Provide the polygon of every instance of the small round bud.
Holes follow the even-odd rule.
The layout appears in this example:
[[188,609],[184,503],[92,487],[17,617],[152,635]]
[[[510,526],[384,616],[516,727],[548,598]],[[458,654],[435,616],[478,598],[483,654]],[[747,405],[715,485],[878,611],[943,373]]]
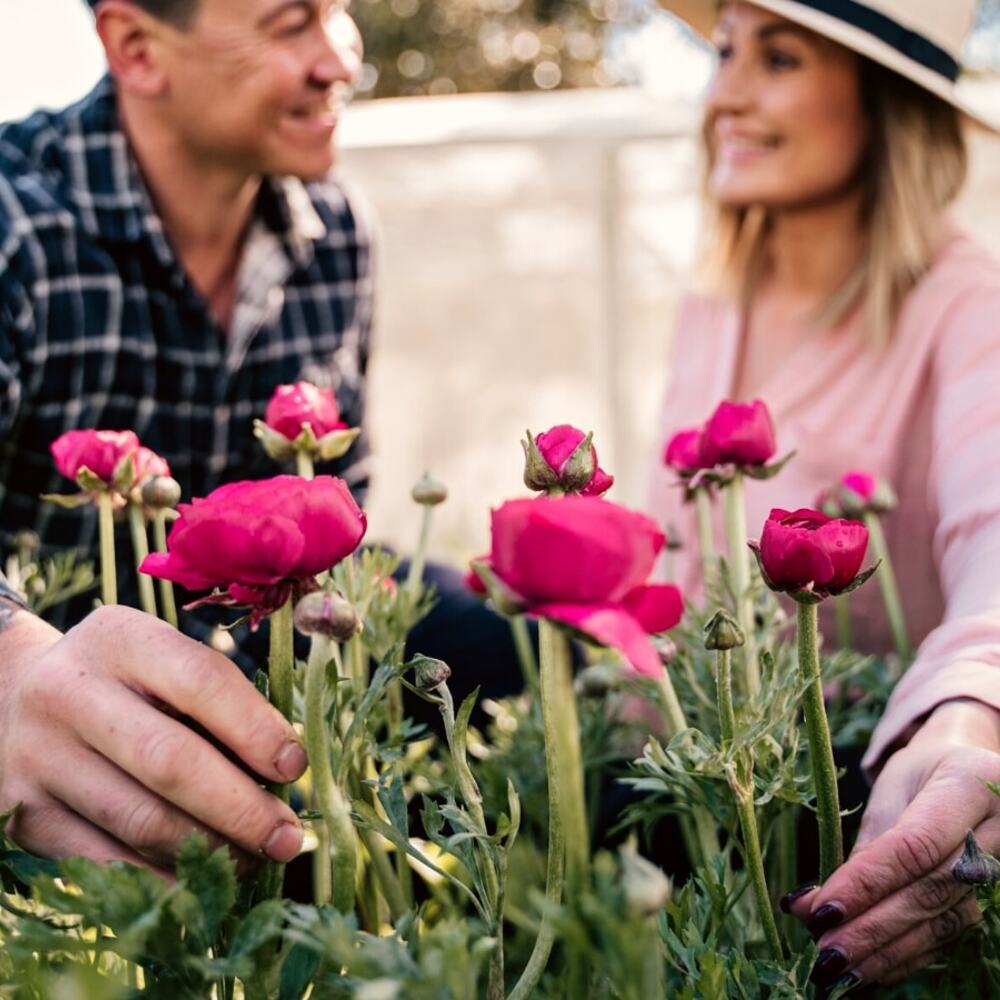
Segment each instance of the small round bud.
[[14,539],[14,545],[19,557],[22,562],[27,562],[32,560],[39,552],[41,545],[40,537],[37,533],[29,529],[22,529],[15,534]]
[[426,692],[431,692],[447,682],[451,674],[451,669],[444,661],[424,656],[420,656],[416,658],[414,674],[414,683],[417,688]]
[[622,861],[622,886],[628,911],[634,917],[650,917],[660,912],[667,904],[671,895],[671,882],[660,868],[638,854],[633,844],[625,844],[620,852]]
[[726,651],[744,645],[746,640],[744,632],[737,621],[725,609],[721,609],[706,623],[704,631],[706,649]]
[[600,699],[621,686],[622,678],[621,670],[609,663],[596,663],[585,668],[578,673],[574,681],[574,688],[579,697]]
[[981,848],[970,830],[966,837],[964,854],[952,867],[952,875],[958,881],[967,885],[989,887],[1000,883],[1000,862]]
[[181,498],[181,487],[174,478],[162,476],[157,476],[149,479],[142,485],[141,496],[144,504],[155,509],[171,509],[176,507]]
[[234,638],[228,630],[220,627],[215,627],[210,634],[208,640],[208,644],[213,650],[227,656],[231,655],[236,650],[236,644]]
[[355,607],[338,594],[327,591],[315,591],[304,596],[297,604],[294,611],[294,626],[301,633],[308,636],[318,634],[340,642],[346,642],[362,629],[362,623]]
[[411,497],[416,503],[425,506],[434,506],[446,501],[448,494],[447,487],[440,481],[426,473],[412,488]]

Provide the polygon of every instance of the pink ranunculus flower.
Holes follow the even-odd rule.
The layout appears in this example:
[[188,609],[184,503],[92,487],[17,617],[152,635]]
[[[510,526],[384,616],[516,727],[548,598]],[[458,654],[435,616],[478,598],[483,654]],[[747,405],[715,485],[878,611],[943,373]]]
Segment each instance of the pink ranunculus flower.
[[820,598],[845,592],[857,583],[868,544],[868,529],[857,520],[833,519],[816,510],[802,509],[792,512],[774,508],[765,523],[760,543],[754,545],[765,580],[771,589],[790,593],[807,592]]
[[492,546],[488,558],[489,570],[523,603],[525,613],[562,622],[602,644],[620,649],[637,672],[655,677],[664,667],[648,636],[676,626],[684,611],[680,591],[672,585],[646,583],[664,539],[662,532],[650,518],[596,497],[567,497],[509,501],[492,513]]
[[305,424],[309,424],[316,439],[334,431],[346,429],[348,425],[342,420],[336,398],[330,389],[318,387],[311,383],[302,381],[294,384],[277,386],[265,411],[265,424],[293,442],[301,433]]
[[886,514],[895,509],[898,502],[894,491],[888,481],[866,471],[854,470],[843,475],[835,486],[822,491],[817,500],[815,506],[830,516],[862,519],[867,513]]
[[702,441],[704,433],[704,427],[695,427],[682,430],[673,435],[666,445],[663,456],[664,464],[682,474],[690,474],[696,472],[703,467],[702,456]]
[[702,464],[707,467],[729,465],[749,467],[762,466],[775,455],[776,447],[774,426],[766,404],[759,399],[747,404],[743,404],[725,401],[720,404],[705,425],[701,451]]
[[366,520],[342,479],[321,475],[310,481],[294,476],[279,476],[268,480],[228,484],[189,504],[182,504],[167,540],[167,552],[148,555],[140,568],[143,573],[173,581],[193,591],[214,589],[222,592],[195,602],[247,606],[251,609],[251,627],[256,627],[263,618],[292,598],[315,588],[315,576],[354,552],[366,531]]
[[123,459],[139,451],[141,445],[134,431],[74,430],[64,433],[49,446],[58,471],[67,478],[75,482],[81,470],[86,469],[110,486],[116,469]]
[[[564,424],[556,426],[534,437],[534,444],[537,454],[533,456],[530,445],[526,445],[527,457],[525,481],[529,488],[540,490],[556,488],[564,492],[575,493],[586,496],[601,496],[613,486],[614,478],[600,468],[596,450],[591,443],[588,452],[578,452],[589,436],[573,426]],[[534,467],[539,457],[542,464],[541,468]]]

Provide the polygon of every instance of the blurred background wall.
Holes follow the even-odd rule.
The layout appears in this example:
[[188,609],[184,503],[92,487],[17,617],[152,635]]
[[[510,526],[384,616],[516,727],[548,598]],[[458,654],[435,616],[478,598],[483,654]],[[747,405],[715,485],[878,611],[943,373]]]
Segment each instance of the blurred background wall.
[[[461,561],[487,545],[489,507],[522,491],[520,436],[565,421],[593,431],[604,467],[617,476],[614,497],[640,506],[667,365],[675,306],[698,243],[698,101],[712,68],[709,53],[647,0],[353,0],[368,46],[365,73],[340,131],[344,168],[367,195],[380,224],[377,344],[372,368],[371,421],[377,453],[369,510],[372,535],[407,547],[416,535],[418,516],[408,498],[409,485],[427,469],[446,481],[453,494],[437,518],[433,548],[438,555]],[[103,70],[103,60],[83,0],[0,0],[0,119],[18,117],[41,105],[59,106],[82,95]],[[959,219],[1000,256],[1000,139],[975,136],[972,180],[958,209]],[[977,66],[992,66],[1000,46],[1000,0],[987,0],[968,58]]]

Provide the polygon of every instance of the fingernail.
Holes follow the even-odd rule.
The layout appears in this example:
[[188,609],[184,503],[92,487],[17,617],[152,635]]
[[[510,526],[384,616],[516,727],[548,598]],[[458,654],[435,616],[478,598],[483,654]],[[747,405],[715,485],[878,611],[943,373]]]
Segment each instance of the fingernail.
[[838,903],[828,903],[818,908],[806,922],[807,929],[814,939],[818,940],[823,934],[843,923],[846,916],[844,908]]
[[262,848],[262,852],[271,859],[278,862],[287,862],[297,856],[301,848],[303,839],[303,829],[296,824],[288,822],[282,822],[274,829]]
[[831,990],[852,990],[862,982],[862,977],[856,973],[852,972],[837,979],[832,985]]
[[273,763],[278,772],[289,780],[293,780],[299,777],[306,769],[308,762],[305,751],[301,744],[294,740],[287,742]]
[[791,914],[791,909],[794,903],[807,894],[819,888],[819,884],[811,882],[794,888],[781,897],[779,904],[782,911],[787,914]]
[[834,948],[821,950],[809,977],[813,982],[822,985],[830,985],[843,974],[850,964],[849,958],[841,951]]

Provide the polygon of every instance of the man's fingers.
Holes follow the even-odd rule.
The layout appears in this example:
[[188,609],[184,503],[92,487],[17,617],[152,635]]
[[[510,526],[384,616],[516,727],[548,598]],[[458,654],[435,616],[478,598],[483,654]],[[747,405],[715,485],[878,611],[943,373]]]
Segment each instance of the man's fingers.
[[115,663],[119,677],[130,687],[196,721],[266,780],[285,782],[298,778],[306,769],[307,757],[290,723],[259,693],[229,658],[188,638],[162,622],[130,609],[114,608],[111,614],[89,616],[100,626],[101,642]]
[[[197,831],[205,834],[213,850],[225,843],[217,834],[144,787],[115,765],[88,747],[67,748],[64,758],[74,760],[74,770],[57,769],[46,777],[45,790],[57,801],[153,863],[165,867],[172,867],[179,847],[190,834]],[[251,860],[246,853],[240,852],[234,856],[242,870],[250,868]]]
[[163,799],[248,852],[262,852],[275,861],[289,861],[301,849],[302,827],[291,808],[263,789],[201,737],[181,723],[161,713],[137,694],[103,681],[76,689],[79,736],[90,746]]
[[24,849],[50,858],[67,858],[81,855],[100,863],[120,861],[147,868],[169,881],[174,879],[168,870],[154,864],[54,800],[41,800],[21,804],[9,829],[10,836]]

